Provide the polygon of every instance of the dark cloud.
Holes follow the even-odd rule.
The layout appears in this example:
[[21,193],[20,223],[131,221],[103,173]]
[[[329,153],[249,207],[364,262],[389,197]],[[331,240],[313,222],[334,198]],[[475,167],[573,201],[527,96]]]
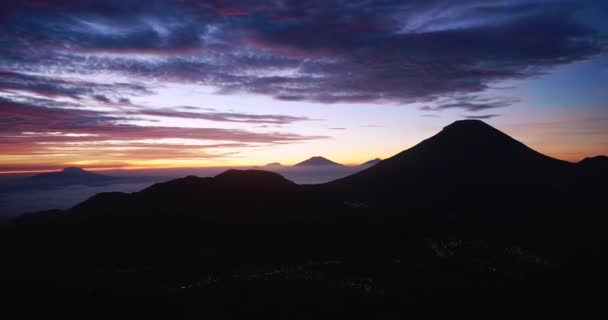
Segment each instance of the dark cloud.
[[0,98],[0,144],[16,144],[40,142],[54,142],[115,140],[122,141],[128,144],[130,140],[173,138],[230,141],[243,144],[254,143],[275,144],[288,143],[325,138],[321,136],[304,136],[296,134],[275,132],[267,133],[261,133],[235,129],[169,127],[139,126],[127,124],[119,120],[129,120],[100,112],[87,110],[50,108]]
[[[87,73],[102,70],[157,79],[211,85],[221,93],[247,92],[268,95],[284,101],[349,102],[435,102],[447,95],[480,93],[496,82],[533,76],[555,66],[585,59],[601,52],[605,46],[600,34],[585,23],[578,14],[582,6],[561,1],[539,3],[535,1],[398,1],[394,0],[306,1],[208,1],[60,0],[8,1],[0,20],[0,59],[8,72],[56,69]],[[5,87],[23,87],[43,93],[57,93],[80,96],[82,88],[50,81],[27,83],[14,79],[1,85]],[[475,111],[496,107],[491,104],[460,103],[460,108]],[[437,110],[459,106],[444,104],[433,108]]]
[[143,110],[131,112],[136,115],[180,118],[193,119],[198,119],[222,122],[231,122],[257,124],[274,124],[279,125],[310,120],[308,117],[299,117],[283,115],[273,115],[255,114],[239,113],[217,112],[186,112],[169,109],[141,109]]
[[478,119],[480,120],[489,119],[501,116],[502,115],[496,114],[488,114],[484,115],[469,115],[463,116],[467,119]]
[[440,99],[431,106],[427,105],[420,108],[423,111],[439,111],[449,109],[463,109],[472,112],[476,112],[489,109],[502,108],[509,106],[520,101],[518,98],[506,97],[500,97],[492,96],[494,97],[475,95],[465,95],[444,99]]
[[94,99],[100,102],[107,103],[111,103],[111,100],[105,96],[103,95],[93,95]]
[[116,117],[109,116],[95,111],[53,108],[42,106],[33,105],[21,102],[0,98],[0,133],[19,134],[25,131],[31,132],[42,131],[66,131],[76,132],[97,130],[110,127],[111,121],[120,119]]
[[53,98],[56,97],[66,97],[74,99],[89,97],[101,102],[110,103],[108,96],[133,95],[140,95],[152,92],[148,88],[141,84],[120,82],[102,83],[81,80],[67,79],[42,75],[0,70],[0,93],[5,92],[24,92]]

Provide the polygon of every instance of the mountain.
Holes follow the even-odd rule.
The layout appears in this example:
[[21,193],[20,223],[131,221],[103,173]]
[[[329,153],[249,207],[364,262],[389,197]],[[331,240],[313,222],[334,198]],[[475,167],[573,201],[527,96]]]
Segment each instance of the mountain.
[[358,166],[362,167],[369,167],[377,164],[382,161],[380,158],[376,158],[371,160],[370,160],[363,163]]
[[579,170],[579,178],[580,176],[582,181],[580,183],[588,185],[596,184],[598,188],[593,191],[599,192],[605,188],[603,183],[599,183],[596,181],[606,181],[608,178],[608,156],[600,155],[601,156],[589,157],[584,159],[577,163],[577,166]]
[[271,168],[269,169],[276,168],[282,168],[284,167],[281,163],[277,162],[271,162],[273,163],[269,163],[263,166],[263,168]]
[[461,183],[484,182],[531,181],[536,177],[552,179],[552,174],[558,171],[562,174],[575,166],[571,163],[548,157],[531,149],[520,142],[479,120],[461,120],[453,123],[434,136],[423,141],[415,146],[381,162],[374,166],[348,177],[332,182],[333,184],[356,185],[370,184],[377,185],[390,183],[396,185],[428,183],[437,184],[436,178],[450,181],[450,183]]
[[111,182],[121,179],[118,177],[110,176],[93,173],[77,167],[67,167],[61,171],[38,174],[30,177],[30,182],[46,185],[72,185],[77,184],[92,185]]
[[601,156],[589,157],[584,159],[579,162],[578,165],[585,168],[592,169],[608,169],[608,156],[603,155],[599,155]]
[[[203,177],[189,176],[165,182],[155,184],[141,191],[130,194],[113,192],[109,193],[101,193],[74,207],[71,211],[75,213],[73,217],[89,217],[91,221],[107,221],[117,218],[113,213],[118,213],[123,223],[130,221],[135,224],[141,223],[141,215],[132,213],[139,212],[145,213],[148,219],[159,219],[167,221],[179,220],[184,223],[193,217],[218,219],[222,221],[237,216],[241,221],[260,218],[271,214],[280,218],[283,210],[288,210],[295,200],[295,194],[301,187],[277,173],[259,170],[237,170],[231,169],[212,177]],[[31,218],[27,216],[20,219],[24,221]]]
[[5,184],[0,185],[0,193],[13,193],[24,192],[28,190],[61,188],[72,185],[100,186],[122,182],[139,181],[151,181],[156,179],[152,177],[132,178],[104,175],[94,173],[75,167],[67,167],[61,171],[38,174],[30,177],[16,179]]
[[116,184],[139,183],[149,183],[157,181],[166,181],[168,177],[156,176],[116,176],[99,174],[87,171],[81,168],[73,167],[67,167],[60,171],[44,173],[22,178],[15,179],[0,185],[0,194],[9,194],[18,195],[23,192],[27,192],[33,190],[48,190],[59,191],[67,186],[80,185],[90,187],[98,187]]
[[[166,301],[178,309],[205,312],[233,310],[246,306],[318,306],[357,315],[360,307],[374,314],[397,314],[404,304],[469,303],[476,306],[499,302],[511,303],[568,302],[581,298],[587,302],[608,284],[604,269],[608,258],[608,238],[606,231],[604,179],[586,172],[583,168],[604,158],[573,164],[542,155],[481,121],[459,121],[445,127],[441,132],[413,147],[346,178],[318,185],[298,185],[275,173],[258,170],[229,170],[213,177],[187,177],[155,184],[137,193],[101,193],[69,210],[45,212],[24,216],[0,233],[0,243],[8,243],[0,269],[0,282],[9,287],[62,287],[83,288],[81,298],[94,307],[95,297],[88,288],[112,288],[103,295],[103,303],[124,302],[127,295],[147,306]],[[328,159],[312,158],[326,164]]]
[[[528,210],[543,210],[547,203],[569,207],[580,201],[571,195],[575,190],[571,189],[577,174],[575,164],[548,157],[531,149],[520,142],[479,120],[461,120],[446,126],[439,133],[404,151],[373,166],[347,177],[327,183],[322,187],[343,195],[346,202],[363,202],[372,207],[409,211],[434,211],[436,223],[445,223],[454,217],[448,217],[445,212],[461,212],[458,223],[461,228],[479,224],[470,220],[483,217],[483,213],[492,208],[492,220],[483,223],[502,223],[494,226],[505,232],[508,225],[513,227],[525,219],[526,210],[517,209],[523,206]],[[597,183],[580,182],[590,186]],[[579,206],[587,206],[583,201]],[[541,219],[539,214],[534,217]]]
[[343,166],[340,164],[332,161],[326,158],[319,156],[315,156],[308,159],[294,165],[296,167],[303,167],[322,166]]

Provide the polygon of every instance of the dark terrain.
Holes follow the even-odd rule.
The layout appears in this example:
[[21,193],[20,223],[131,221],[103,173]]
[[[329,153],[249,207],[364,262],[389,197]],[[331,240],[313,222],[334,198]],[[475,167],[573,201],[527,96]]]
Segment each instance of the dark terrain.
[[[278,174],[259,170],[230,170],[211,178],[187,177],[153,185],[133,194],[103,192],[67,211],[50,211],[24,216],[1,230],[3,248],[0,281],[5,289],[13,288],[10,299],[33,307],[28,311],[67,310],[83,318],[114,318],[120,315],[145,316],[230,318],[248,315],[269,314],[293,318],[351,317],[398,318],[413,305],[466,303],[476,305],[535,305],[602,301],[595,291],[606,287],[605,267],[608,256],[605,209],[606,156],[571,164],[542,155],[479,120],[455,121],[434,136],[413,147],[346,178],[319,185],[297,185]],[[129,313],[115,313],[126,308]],[[27,288],[47,289],[22,291]]]

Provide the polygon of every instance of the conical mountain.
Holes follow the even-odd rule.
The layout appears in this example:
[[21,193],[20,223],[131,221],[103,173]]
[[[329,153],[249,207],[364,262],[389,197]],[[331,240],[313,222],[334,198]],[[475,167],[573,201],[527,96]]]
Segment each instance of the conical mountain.
[[320,166],[343,166],[340,164],[323,157],[319,156],[315,156],[294,165],[296,167],[301,167]]
[[546,156],[533,150],[525,145],[480,120],[461,120],[444,127],[441,132],[417,145],[356,174],[330,183],[336,185],[364,185],[373,186],[384,185],[462,183],[480,182],[501,183],[507,181],[516,181],[552,178],[556,172],[568,171],[574,164]]

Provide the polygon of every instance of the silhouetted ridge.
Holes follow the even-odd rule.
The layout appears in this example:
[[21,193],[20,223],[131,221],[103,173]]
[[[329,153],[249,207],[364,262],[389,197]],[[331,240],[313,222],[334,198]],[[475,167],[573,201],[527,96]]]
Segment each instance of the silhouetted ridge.
[[[245,300],[265,307],[269,302],[300,303],[316,307],[316,301],[328,301],[329,305],[348,303],[384,306],[394,303],[401,307],[405,302],[452,303],[463,295],[468,303],[484,305],[480,297],[489,296],[488,302],[509,301],[505,297],[529,294],[533,303],[547,294],[568,297],[586,292],[585,286],[604,278],[608,247],[606,232],[604,170],[585,169],[606,162],[606,157],[596,157],[574,164],[544,156],[480,121],[458,121],[417,145],[346,178],[322,185],[297,185],[275,173],[258,170],[228,170],[214,177],[189,176],[158,184],[136,193],[101,193],[66,211],[48,211],[20,218],[15,225],[0,234],[7,245],[0,268],[1,283],[26,287],[63,287],[118,288],[121,304],[134,292],[143,297],[154,296],[149,305],[161,300],[209,312],[199,304],[209,300],[212,306]],[[88,288],[81,295],[95,297]],[[607,286],[602,282],[595,287],[600,290]],[[315,171],[311,167],[293,171]]]
[[361,166],[372,166],[382,161],[380,158],[376,158],[365,162],[360,165]]
[[123,201],[128,198],[129,194],[120,192],[104,192],[95,195],[83,202],[73,207],[74,210],[79,210],[83,211],[88,210],[103,210],[122,209],[118,205]]
[[464,183],[469,179],[481,179],[488,182],[499,183],[506,181],[534,181],[534,177],[555,178],[554,172],[570,168],[573,164],[545,156],[533,150],[516,140],[480,120],[461,120],[444,127],[442,131],[430,138],[423,141],[417,145],[356,174],[330,183],[331,184],[349,184],[354,185],[373,184],[377,185],[386,184],[395,185],[423,183],[445,184]]
[[603,189],[606,178],[608,178],[608,157],[604,155],[599,156],[591,157],[586,158],[576,164],[580,170],[582,175],[592,181],[586,181],[585,184],[591,184],[595,183],[597,191]]
[[273,188],[292,187],[297,185],[293,182],[288,180],[279,174],[272,172],[260,170],[241,170],[231,169],[217,175],[214,179],[216,182],[237,187],[252,187]]
[[72,217],[85,217],[90,223],[118,219],[124,223],[139,224],[142,220],[152,224],[176,223],[188,225],[191,219],[216,219],[220,220],[237,218],[239,222],[277,217],[282,218],[293,204],[295,192],[299,190],[299,186],[276,173],[259,170],[228,170],[214,177],[203,177],[189,176],[155,184],[139,192],[130,194],[120,193],[100,193],[70,210],[75,213]]
[[211,186],[213,178],[205,177],[203,178],[191,175],[183,178],[174,179],[169,181],[155,184],[141,191],[141,193],[149,193],[153,192],[160,193],[168,192],[175,193],[190,193],[194,192],[198,193],[207,188]]
[[592,157],[588,157],[580,161],[578,164],[583,166],[590,167],[599,167],[608,168],[608,156],[603,155],[599,155],[599,156]]
[[156,184],[143,190],[142,193],[152,193],[163,194],[167,193],[176,194],[199,194],[203,195],[208,192],[228,191],[226,192],[236,191],[263,192],[277,190],[286,190],[298,186],[295,183],[274,172],[259,170],[239,170],[231,169],[221,173],[214,177],[203,177],[190,176]]

